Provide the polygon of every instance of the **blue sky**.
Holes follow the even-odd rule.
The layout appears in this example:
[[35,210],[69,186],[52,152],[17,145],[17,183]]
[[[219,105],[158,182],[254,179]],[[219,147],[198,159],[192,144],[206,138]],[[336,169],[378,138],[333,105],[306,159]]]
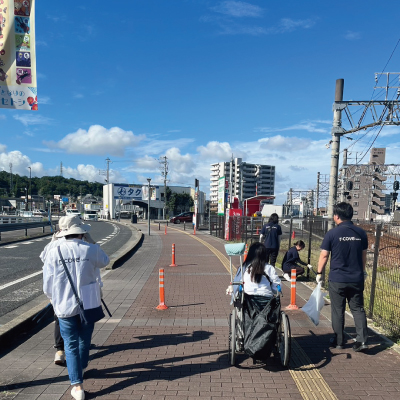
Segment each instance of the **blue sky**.
[[[315,187],[318,173],[327,174],[330,169],[330,150],[325,146],[331,138],[332,108],[336,79],[345,78],[344,100],[369,100],[375,83],[373,73],[382,71],[398,41],[398,18],[395,12],[380,12],[392,9],[393,3],[385,0],[380,3],[364,0],[327,2],[273,1],[139,0],[128,1],[63,3],[41,0],[36,2],[36,30],[39,112],[0,109],[0,168],[8,170],[10,161],[16,174],[27,175],[31,165],[33,176],[58,175],[63,162],[64,176],[101,182],[105,178],[98,173],[106,168],[105,158],[111,158],[111,178],[112,182],[145,183],[148,176],[155,183],[162,183],[158,161],[161,156],[169,157],[169,185],[193,185],[194,178],[200,179],[201,190],[209,191],[210,163],[229,160],[232,155],[251,163],[276,165],[276,204],[282,204],[288,189],[310,189]],[[387,163],[398,163],[398,127],[386,127],[374,143],[374,147],[387,147]],[[352,146],[352,156],[366,152],[375,135],[374,130]],[[384,71],[399,72],[400,45]],[[354,142],[343,138],[341,149]]]

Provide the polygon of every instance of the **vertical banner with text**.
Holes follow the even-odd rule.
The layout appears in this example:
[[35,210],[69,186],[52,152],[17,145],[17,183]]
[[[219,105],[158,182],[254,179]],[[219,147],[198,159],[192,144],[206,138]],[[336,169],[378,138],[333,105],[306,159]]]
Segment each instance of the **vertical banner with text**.
[[9,108],[29,110],[38,110],[37,95],[35,31],[35,0],[0,0],[0,108]]

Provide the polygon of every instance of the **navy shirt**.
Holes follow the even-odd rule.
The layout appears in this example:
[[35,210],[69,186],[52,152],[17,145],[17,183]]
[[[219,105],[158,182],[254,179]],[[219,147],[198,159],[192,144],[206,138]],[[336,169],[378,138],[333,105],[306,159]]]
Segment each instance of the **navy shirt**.
[[352,221],[344,221],[334,228],[327,232],[321,245],[321,249],[331,252],[329,280],[333,282],[347,283],[354,282],[359,282],[364,280],[363,269],[362,252],[368,248],[368,240],[365,231],[361,228],[353,225]]
[[291,267],[298,262],[299,263],[303,265],[307,265],[306,263],[301,260],[297,249],[296,246],[292,246],[286,253],[283,259],[282,263],[282,267],[286,269]]
[[277,249],[279,248],[279,243],[278,236],[283,234],[280,226],[281,225],[270,222],[263,226],[261,233],[265,238],[264,244],[266,248],[270,248]]

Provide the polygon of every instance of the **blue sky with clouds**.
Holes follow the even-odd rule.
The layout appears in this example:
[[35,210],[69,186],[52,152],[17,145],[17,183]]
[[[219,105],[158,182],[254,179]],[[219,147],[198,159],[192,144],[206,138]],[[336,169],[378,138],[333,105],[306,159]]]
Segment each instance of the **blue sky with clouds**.
[[[276,204],[282,203],[289,188],[308,190],[316,186],[317,172],[328,174],[330,167],[330,150],[325,146],[331,138],[332,108],[336,79],[345,78],[344,100],[369,100],[375,83],[373,73],[382,71],[398,41],[398,18],[395,12],[380,12],[392,9],[394,3],[384,0],[380,3],[364,0],[327,2],[265,1],[147,0],[66,3],[41,0],[36,2],[36,28],[39,112],[0,109],[0,168],[7,170],[11,161],[15,173],[26,175],[30,165],[35,176],[57,175],[63,162],[64,176],[93,181],[104,181],[98,171],[106,168],[105,158],[111,158],[111,177],[114,182],[145,183],[148,176],[156,183],[162,183],[158,161],[160,156],[168,156],[170,185],[193,185],[194,177],[200,180],[201,189],[208,193],[211,163],[227,160],[233,155],[247,162],[276,165]],[[398,127],[386,127],[374,142],[375,147],[387,147],[387,162],[398,163]],[[351,148],[354,154],[366,152],[377,130],[367,134]],[[399,72],[400,45],[384,71]],[[355,142],[342,139],[342,149]],[[358,139],[362,134],[353,134],[352,139]]]

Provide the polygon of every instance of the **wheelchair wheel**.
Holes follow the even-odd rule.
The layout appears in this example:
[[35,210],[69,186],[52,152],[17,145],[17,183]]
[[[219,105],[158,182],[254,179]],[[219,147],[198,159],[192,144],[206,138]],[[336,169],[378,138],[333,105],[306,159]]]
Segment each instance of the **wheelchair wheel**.
[[291,333],[289,319],[285,312],[281,311],[281,323],[278,329],[277,345],[280,358],[282,366],[286,367],[289,365],[291,352]]
[[236,310],[234,307],[230,315],[229,334],[229,357],[230,363],[233,367],[235,365],[235,361],[236,341]]

